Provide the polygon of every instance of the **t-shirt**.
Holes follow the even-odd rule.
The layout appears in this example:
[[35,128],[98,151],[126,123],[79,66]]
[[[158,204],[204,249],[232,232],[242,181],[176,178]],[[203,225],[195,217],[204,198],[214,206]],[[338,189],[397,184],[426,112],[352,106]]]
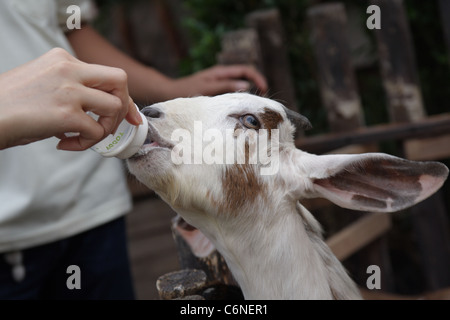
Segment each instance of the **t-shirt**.
[[[114,158],[104,158],[92,150],[77,152],[62,151],[55,148],[59,139],[51,138],[23,146],[14,147],[0,151],[0,252],[5,252],[22,249],[62,239],[85,231],[123,215],[131,209],[132,204],[130,194],[128,190],[122,161]],[[74,54],[64,34],[67,19],[75,12],[66,9],[71,5],[77,5],[81,10],[81,20],[87,21],[95,17],[96,9],[91,1],[79,0],[0,0],[0,74],[36,58],[55,47],[60,47]]]

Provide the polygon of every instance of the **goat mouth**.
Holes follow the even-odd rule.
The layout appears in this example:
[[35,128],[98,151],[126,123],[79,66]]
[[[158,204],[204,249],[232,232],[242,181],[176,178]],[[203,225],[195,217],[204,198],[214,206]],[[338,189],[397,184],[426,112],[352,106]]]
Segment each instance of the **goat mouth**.
[[136,158],[147,155],[149,152],[155,149],[164,149],[169,150],[173,149],[174,145],[174,144],[167,140],[162,137],[161,136],[156,128],[152,125],[150,121],[149,120],[149,124],[147,137],[143,145],[139,150],[132,158]]

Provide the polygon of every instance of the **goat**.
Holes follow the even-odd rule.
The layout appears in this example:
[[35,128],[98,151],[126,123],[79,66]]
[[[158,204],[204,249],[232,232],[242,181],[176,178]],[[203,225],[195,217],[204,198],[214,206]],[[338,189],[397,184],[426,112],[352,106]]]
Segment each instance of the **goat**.
[[[448,175],[448,168],[439,162],[415,162],[380,153],[372,153],[353,155],[312,155],[296,148],[293,141],[296,128],[310,126],[309,121],[299,114],[289,110],[276,101],[246,93],[230,93],[213,97],[180,98],[143,108],[149,123],[148,140],[136,155],[127,161],[129,171],[148,187],[153,190],[190,224],[205,234],[223,256],[246,299],[360,299],[360,293],[342,265],[323,241],[321,225],[300,202],[304,198],[323,197],[344,208],[374,212],[392,212],[404,209],[428,197],[442,186]],[[207,164],[203,161],[187,163],[178,161],[193,149],[181,149],[182,142],[189,144],[193,140],[185,137],[178,145],[174,133],[179,128],[191,134],[205,151],[212,140],[200,137],[195,131],[200,122],[204,130],[216,129],[223,135],[223,139],[215,138],[224,148],[214,148],[215,156],[224,160],[227,154],[244,155],[244,163],[215,162]],[[278,154],[270,160],[275,170],[269,174],[262,174],[261,169],[268,167],[268,163],[250,162],[255,153],[255,142],[250,134],[264,130],[269,133],[263,137],[267,140],[278,137],[273,144],[259,142],[268,154]],[[244,148],[239,149],[235,141],[244,136]]]

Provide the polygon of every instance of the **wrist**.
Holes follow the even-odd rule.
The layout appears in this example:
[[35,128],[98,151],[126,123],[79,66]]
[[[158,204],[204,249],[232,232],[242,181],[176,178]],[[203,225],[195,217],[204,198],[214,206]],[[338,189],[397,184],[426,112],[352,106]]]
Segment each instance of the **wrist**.
[[0,137],[0,150],[16,145],[16,140],[14,133],[19,131],[16,129],[19,128],[19,124],[17,120],[18,117],[10,113],[11,107],[1,108],[0,109],[5,109],[9,111],[2,110],[0,113],[0,128],[1,132]]

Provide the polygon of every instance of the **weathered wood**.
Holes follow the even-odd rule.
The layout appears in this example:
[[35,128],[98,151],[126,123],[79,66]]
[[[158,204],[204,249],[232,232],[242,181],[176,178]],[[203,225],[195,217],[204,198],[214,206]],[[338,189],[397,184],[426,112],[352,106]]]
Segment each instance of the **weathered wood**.
[[181,270],[165,274],[158,278],[156,285],[159,295],[162,300],[169,300],[178,298],[182,298],[186,296],[197,295],[203,291],[206,288],[207,282],[206,274],[202,270],[188,269]]
[[326,240],[329,247],[339,260],[343,261],[355,252],[385,233],[391,226],[391,220],[389,214],[379,213],[373,213],[359,219],[336,234],[335,234]]
[[[390,117],[392,122],[407,122],[418,121],[424,118],[426,114],[423,104],[413,48],[412,39],[402,0],[372,0],[372,3],[380,7],[382,14],[381,29],[374,30],[377,38],[381,69],[385,89],[387,94]],[[450,253],[446,246],[449,242],[450,234],[448,229],[441,229],[441,232],[434,232],[436,226],[449,225],[448,217],[440,211],[444,207],[442,198],[434,196],[411,208],[414,213],[411,219],[415,228],[415,232],[422,257],[424,274],[429,287],[424,289],[436,289],[438,284],[442,286],[450,284],[448,273],[450,269]],[[439,272],[446,269],[448,272]]]
[[172,300],[206,300],[203,296],[199,295],[187,295],[189,296],[185,296],[181,298],[176,298]]
[[308,16],[311,23],[311,40],[314,50],[318,67],[318,75],[322,100],[327,112],[330,131],[337,132],[348,132],[364,125],[363,113],[352,66],[349,46],[347,36],[347,20],[344,6],[340,3],[328,3],[315,6],[308,10]]
[[409,140],[405,141],[404,146],[404,150],[406,158],[413,160],[421,161],[440,160],[450,158],[450,134],[435,137]]
[[410,30],[402,0],[372,0],[371,3],[379,6],[382,13],[381,24],[381,29],[374,29],[377,41],[380,61],[380,65],[383,82],[387,97],[390,119],[394,122],[403,122],[416,121],[425,117],[425,110],[423,104],[421,90],[419,84],[413,47]]
[[441,21],[444,33],[444,39],[446,43],[449,57],[450,59],[450,1],[446,0],[439,0],[439,10],[441,17]]
[[[338,133],[348,133],[352,136],[357,131],[364,126],[364,118],[354,72],[348,39],[348,32],[347,19],[344,5],[340,3],[327,3],[314,6],[308,12],[308,16],[311,23],[311,40],[314,50],[318,66],[318,76],[322,100],[327,112],[330,131]],[[388,245],[384,234],[389,226],[368,239],[358,238],[359,231],[368,235],[365,230],[362,218],[349,212],[353,224],[346,228],[342,232],[349,230],[357,235],[353,239],[354,247],[350,246],[346,253],[349,255],[365,246],[364,250],[360,250],[351,260],[346,262],[348,266],[353,267],[352,276],[361,284],[367,275],[363,266],[371,264],[379,265],[383,270],[383,284],[386,288],[390,288],[392,276],[392,270],[388,253]],[[372,150],[377,150],[377,146],[367,146]],[[345,147],[351,143],[347,143],[338,147]],[[366,245],[371,241],[370,246]]]
[[221,64],[229,65],[232,64],[249,64],[255,66],[260,72],[264,73],[259,37],[255,29],[243,29],[230,32],[225,34],[222,39],[222,49],[217,56],[217,61]]
[[442,191],[440,190],[434,195],[411,208],[414,233],[421,253],[421,262],[423,267],[426,283],[426,290],[435,290],[450,286],[450,233],[447,215],[443,199]]
[[281,22],[281,18],[278,9],[271,9],[252,12],[246,18],[246,25],[256,30],[260,41],[263,69],[269,85],[271,98],[281,101],[287,107],[297,111],[294,85],[293,84],[291,74],[291,68],[288,55],[283,27]]
[[371,290],[360,288],[360,291],[364,300],[450,300],[450,288],[442,289],[430,292],[424,292],[423,294],[411,295],[403,295],[395,294],[381,290]]
[[413,138],[418,138],[431,137],[445,134],[450,132],[450,114],[446,114],[434,115],[412,123],[394,123],[377,125],[365,128],[358,129],[353,132],[334,134],[326,134],[303,138],[298,138],[295,142],[297,147],[305,151],[320,154],[348,145],[354,144],[377,143],[382,141],[397,140],[401,140]]

